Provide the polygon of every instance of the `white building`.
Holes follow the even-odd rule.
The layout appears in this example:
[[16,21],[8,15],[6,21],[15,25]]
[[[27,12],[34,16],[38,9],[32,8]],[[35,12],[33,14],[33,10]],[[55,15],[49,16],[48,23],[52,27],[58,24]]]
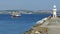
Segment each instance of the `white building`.
[[57,12],[56,6],[55,4],[53,7],[53,18],[57,17],[56,10]]

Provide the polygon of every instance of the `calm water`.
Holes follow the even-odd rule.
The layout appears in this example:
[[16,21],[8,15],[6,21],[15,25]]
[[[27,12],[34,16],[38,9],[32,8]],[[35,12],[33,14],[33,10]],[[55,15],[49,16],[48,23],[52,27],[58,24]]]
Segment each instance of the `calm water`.
[[38,20],[40,20],[45,17],[47,17],[51,14],[33,14],[27,15],[29,14],[24,14],[20,17],[16,18],[12,18],[10,15],[6,14],[0,14],[0,34],[24,34],[22,33],[28,30],[33,26],[35,25]]

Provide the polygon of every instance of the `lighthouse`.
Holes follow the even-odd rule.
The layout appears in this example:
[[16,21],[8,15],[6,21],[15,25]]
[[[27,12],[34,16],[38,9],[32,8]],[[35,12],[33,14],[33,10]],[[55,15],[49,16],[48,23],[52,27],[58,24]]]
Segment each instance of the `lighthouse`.
[[56,6],[55,4],[53,7],[53,18],[56,18],[57,17],[56,10],[57,12]]

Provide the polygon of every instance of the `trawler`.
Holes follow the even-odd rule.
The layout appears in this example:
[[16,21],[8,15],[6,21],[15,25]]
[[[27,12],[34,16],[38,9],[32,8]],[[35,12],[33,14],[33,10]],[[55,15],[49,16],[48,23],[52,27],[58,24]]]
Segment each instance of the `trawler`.
[[20,17],[22,15],[18,12],[12,12],[11,16],[16,17]]

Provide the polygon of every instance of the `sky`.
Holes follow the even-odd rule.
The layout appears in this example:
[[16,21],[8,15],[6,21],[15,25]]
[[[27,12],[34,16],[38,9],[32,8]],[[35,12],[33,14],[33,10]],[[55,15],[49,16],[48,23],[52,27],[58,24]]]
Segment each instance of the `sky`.
[[54,3],[56,5],[58,10],[60,10],[60,0],[0,0],[0,10],[19,10],[23,9],[30,10],[52,10]]

